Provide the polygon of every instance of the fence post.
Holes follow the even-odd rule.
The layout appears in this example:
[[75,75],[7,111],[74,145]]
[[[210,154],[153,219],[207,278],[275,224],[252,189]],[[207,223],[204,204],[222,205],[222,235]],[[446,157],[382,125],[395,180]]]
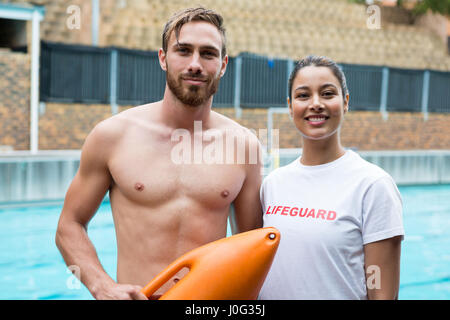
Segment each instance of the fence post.
[[100,1],[98,0],[93,0],[91,1],[92,7],[91,27],[92,39],[92,45],[94,46],[98,46],[99,41],[98,37],[99,33],[98,34],[99,29],[99,25],[100,7]]
[[272,150],[273,140],[272,142],[273,134],[272,136],[273,128],[273,120],[274,108],[268,108],[267,111],[267,128],[268,132],[267,143],[267,154],[269,155],[270,163],[269,172],[271,172],[274,168],[274,158]]
[[118,113],[117,96],[117,82],[118,53],[117,49],[112,49],[111,52],[110,78],[110,99],[111,113],[114,115]]
[[[286,83],[288,84],[289,79],[290,75],[294,68],[294,61],[292,59],[288,59],[287,62],[287,76]],[[289,97],[290,92],[289,91],[289,85],[287,85],[287,96],[285,97]]]
[[383,67],[382,72],[382,79],[381,92],[380,107],[380,111],[384,120],[388,120],[387,103],[388,94],[389,78],[389,68],[387,67]]
[[39,84],[40,52],[40,21],[43,19],[39,12],[35,9],[32,14],[32,24],[31,57],[31,63],[30,100],[30,150],[32,154],[36,154],[39,149],[39,113],[38,109],[39,105]]
[[429,92],[430,72],[429,70],[425,70],[423,75],[423,79],[422,98],[422,104],[421,104],[423,116],[424,116],[424,121],[428,121],[428,110]]
[[242,62],[242,58],[240,55],[235,58],[235,66],[234,97],[234,104],[235,116],[238,120],[239,119],[241,118],[242,110],[240,105],[241,87],[241,82]]

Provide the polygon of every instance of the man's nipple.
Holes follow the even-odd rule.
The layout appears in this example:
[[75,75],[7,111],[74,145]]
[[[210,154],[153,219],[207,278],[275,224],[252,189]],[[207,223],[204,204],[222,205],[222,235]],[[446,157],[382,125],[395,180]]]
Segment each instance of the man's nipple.
[[138,182],[139,183],[136,183],[134,187],[136,188],[134,189],[138,191],[142,191],[144,190],[144,186],[143,184]]
[[229,193],[229,191],[228,190],[224,190],[221,192],[221,196],[224,198],[228,197]]

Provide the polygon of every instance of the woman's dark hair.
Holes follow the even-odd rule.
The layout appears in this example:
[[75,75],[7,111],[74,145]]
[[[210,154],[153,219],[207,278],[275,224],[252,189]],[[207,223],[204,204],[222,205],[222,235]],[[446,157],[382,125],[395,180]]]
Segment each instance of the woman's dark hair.
[[341,68],[330,58],[321,56],[310,55],[304,58],[297,62],[293,70],[290,75],[288,84],[289,88],[289,98],[292,102],[292,88],[294,80],[298,72],[303,68],[309,66],[323,67],[327,67],[331,70],[338,80],[340,84],[344,101],[347,94],[348,94],[348,90],[345,76]]

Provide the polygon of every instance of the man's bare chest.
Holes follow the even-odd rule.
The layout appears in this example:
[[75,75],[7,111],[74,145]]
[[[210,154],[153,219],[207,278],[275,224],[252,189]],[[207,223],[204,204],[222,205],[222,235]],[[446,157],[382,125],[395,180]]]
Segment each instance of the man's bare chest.
[[131,201],[147,206],[155,207],[170,201],[185,198],[202,203],[205,207],[217,208],[227,205],[233,201],[239,193],[245,178],[245,173],[243,166],[235,164],[180,164],[172,160],[169,148],[159,147],[161,148],[131,148],[123,152],[116,153],[109,163],[109,169],[114,182],[114,188],[118,188],[123,195]]

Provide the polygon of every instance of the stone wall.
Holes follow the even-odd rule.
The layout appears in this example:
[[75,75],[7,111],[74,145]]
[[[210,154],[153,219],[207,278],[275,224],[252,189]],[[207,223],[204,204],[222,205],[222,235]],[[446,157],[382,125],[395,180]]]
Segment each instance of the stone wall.
[[20,150],[29,149],[30,113],[30,55],[22,53],[16,53],[5,50],[0,52],[0,142],[0,146],[6,146],[3,148],[11,148]]
[[66,149],[80,149],[87,135],[97,123],[111,116],[111,110],[109,105],[64,104],[47,103],[45,106],[45,111],[41,113],[39,121],[39,150]]
[[[426,122],[422,113],[389,113],[386,121],[379,112],[350,111],[346,116],[341,133],[342,144],[346,147],[355,148],[359,150],[397,150],[450,149],[450,114],[436,114],[430,113]],[[95,124],[111,115],[110,106],[106,105],[57,104],[53,103],[46,103],[45,113],[41,114],[39,125],[40,130],[39,145],[41,150],[56,149],[80,149],[85,138]],[[302,146],[300,134],[293,124],[288,114],[273,114],[273,128],[279,130],[279,148],[298,148]],[[234,108],[212,108],[218,112],[234,119],[243,125],[254,130],[259,136],[259,129],[267,129],[267,109],[243,109],[241,119],[236,119]],[[129,107],[120,107],[121,111]]]
[[[369,16],[365,5],[353,3],[347,0],[320,0],[298,1],[294,5],[286,1],[236,0],[202,0],[191,2],[176,0],[110,0],[100,1],[99,32],[99,46],[115,46],[143,50],[158,50],[161,45],[161,36],[165,22],[175,12],[188,6],[201,4],[209,8],[215,9],[223,15],[227,32],[227,48],[229,56],[236,56],[242,52],[250,52],[262,55],[292,59],[296,60],[309,54],[326,55],[341,63],[380,65],[404,68],[440,70],[446,71],[450,70],[450,58],[445,44],[435,32],[436,28],[440,28],[441,22],[434,18],[428,24],[412,24],[413,18],[408,10],[395,7],[382,7],[381,16],[381,29],[367,29],[367,23]],[[41,25],[41,38],[46,41],[80,44],[92,44],[92,0],[5,0],[14,3],[26,2],[44,5],[46,10],[45,18]],[[80,29],[68,27],[74,16],[70,11],[71,5],[79,8]],[[291,8],[295,6],[295,14],[287,14]],[[429,31],[431,23],[433,32]]]

